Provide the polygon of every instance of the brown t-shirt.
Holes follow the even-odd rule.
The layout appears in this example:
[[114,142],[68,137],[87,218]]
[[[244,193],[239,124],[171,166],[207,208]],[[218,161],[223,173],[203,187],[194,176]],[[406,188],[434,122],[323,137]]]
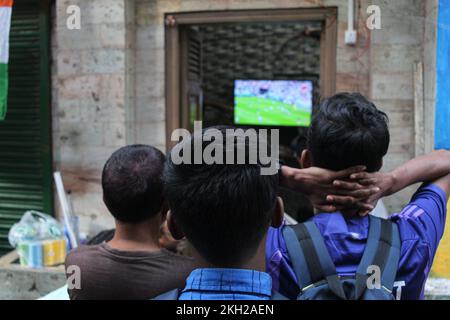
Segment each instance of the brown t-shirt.
[[125,251],[114,249],[106,244],[95,245],[82,246],[70,252],[65,261],[66,268],[71,265],[77,265],[80,269],[80,289],[68,289],[69,295],[72,300],[127,299],[133,299],[137,300],[150,299],[175,288],[184,289],[186,278],[195,267],[194,259],[178,255],[164,249],[156,252],[134,251]]

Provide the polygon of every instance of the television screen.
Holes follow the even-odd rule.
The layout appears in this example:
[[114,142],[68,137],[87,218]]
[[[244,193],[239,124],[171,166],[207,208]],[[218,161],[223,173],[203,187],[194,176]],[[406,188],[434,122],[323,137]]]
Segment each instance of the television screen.
[[313,85],[311,81],[287,80],[235,80],[234,95],[234,123],[242,125],[297,126],[309,126],[311,121]]

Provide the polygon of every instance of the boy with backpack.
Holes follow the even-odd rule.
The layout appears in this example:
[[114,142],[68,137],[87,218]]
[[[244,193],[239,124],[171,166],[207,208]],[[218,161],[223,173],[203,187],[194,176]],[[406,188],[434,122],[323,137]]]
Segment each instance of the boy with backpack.
[[[337,187],[356,188],[366,185],[375,185],[379,187],[379,192],[366,201],[374,202],[381,197],[390,195],[414,183],[425,182],[414,195],[410,203],[399,213],[393,215],[386,220],[370,216],[360,216],[361,210],[355,205],[350,204],[333,213],[319,213],[305,223],[290,227],[270,228],[266,245],[267,272],[272,276],[274,289],[291,299],[307,300],[334,299],[378,299],[424,299],[424,285],[428,275],[440,240],[443,235],[446,217],[446,205],[450,192],[450,151],[436,151],[412,160],[389,173],[380,173],[384,156],[387,152],[390,140],[387,116],[361,95],[356,93],[341,93],[323,101],[314,115],[308,135],[307,150],[303,151],[299,159],[302,169],[313,166],[334,170],[339,170],[356,165],[365,165],[368,172],[352,174],[349,180],[333,182]],[[326,197],[329,202],[341,201],[345,198],[338,195]]]
[[[264,166],[260,160],[262,148],[269,148],[268,142],[260,139],[256,145],[251,140],[252,132],[226,127],[212,127],[185,138],[175,146],[167,160],[164,172],[165,194],[170,210],[167,217],[168,228],[175,239],[181,239],[185,236],[193,248],[195,259],[200,267],[191,273],[183,290],[178,289],[170,291],[156,298],[158,300],[242,300],[287,299],[272,289],[272,279],[265,271],[265,252],[266,236],[269,226],[279,227],[283,219],[283,202],[277,195],[279,177],[286,186],[296,186],[309,195],[312,202],[325,210],[351,202],[361,210],[366,211],[374,206],[358,200],[374,194],[374,186],[343,187],[337,188],[331,184],[333,180],[348,177],[351,173],[362,173],[362,166],[357,166],[337,171],[315,168],[301,170],[300,175],[297,170],[285,166],[280,178],[277,174],[267,175],[262,174]],[[326,194],[343,194],[346,196],[331,202],[325,200]],[[178,162],[179,155],[175,150],[182,152],[186,161]],[[215,159],[204,160],[205,153]],[[227,160],[218,163],[217,159]]]

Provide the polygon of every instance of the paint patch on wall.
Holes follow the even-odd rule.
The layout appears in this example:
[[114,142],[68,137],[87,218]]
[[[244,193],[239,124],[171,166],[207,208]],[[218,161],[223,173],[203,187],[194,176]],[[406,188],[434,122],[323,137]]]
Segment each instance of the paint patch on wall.
[[450,58],[450,1],[440,0],[439,3],[437,39],[437,70],[436,74],[437,78],[436,91],[436,107],[435,140],[435,149],[450,149]]

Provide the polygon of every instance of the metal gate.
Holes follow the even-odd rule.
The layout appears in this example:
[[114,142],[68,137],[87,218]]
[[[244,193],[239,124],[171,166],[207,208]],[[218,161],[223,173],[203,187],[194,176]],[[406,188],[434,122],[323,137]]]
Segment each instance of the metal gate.
[[9,82],[8,107],[5,121],[0,121],[0,256],[11,249],[8,243],[7,237],[9,229],[13,223],[17,222],[26,210],[32,209],[50,213],[52,209],[51,150],[49,65],[49,2],[36,0],[16,0],[13,7],[10,36]]

